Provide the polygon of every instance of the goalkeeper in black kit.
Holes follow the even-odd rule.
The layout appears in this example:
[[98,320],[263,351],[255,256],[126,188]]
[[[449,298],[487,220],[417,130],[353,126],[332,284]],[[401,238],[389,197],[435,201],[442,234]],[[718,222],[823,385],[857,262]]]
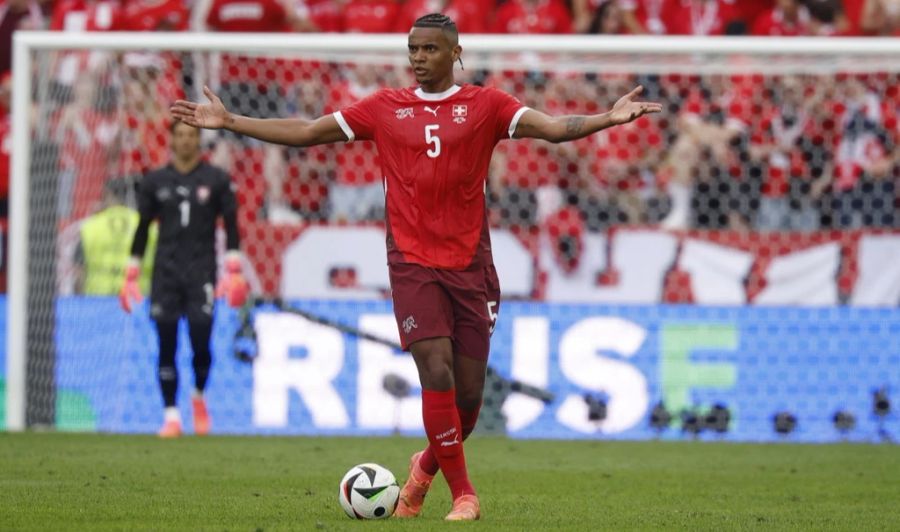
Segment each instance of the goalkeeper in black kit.
[[[130,313],[135,305],[143,300],[138,286],[141,260],[146,247],[150,224],[157,219],[159,224],[159,235],[152,279],[150,314],[157,327],[159,346],[158,376],[164,404],[164,421],[158,436],[166,438],[182,435],[182,424],[176,401],[178,374],[176,363],[178,325],[182,316],[187,318],[193,355],[192,365],[195,379],[192,397],[194,432],[201,436],[210,431],[210,419],[203,393],[207,383],[212,360],[210,346],[215,297],[224,297],[232,307],[242,306],[250,289],[242,274],[237,221],[237,203],[230,177],[222,170],[202,161],[199,130],[176,120],[171,127],[172,160],[169,164],[147,174],[142,180],[138,194],[139,223],[132,242],[131,255],[120,297],[122,308]],[[216,229],[219,216],[223,219],[226,237],[225,275],[217,285]]]

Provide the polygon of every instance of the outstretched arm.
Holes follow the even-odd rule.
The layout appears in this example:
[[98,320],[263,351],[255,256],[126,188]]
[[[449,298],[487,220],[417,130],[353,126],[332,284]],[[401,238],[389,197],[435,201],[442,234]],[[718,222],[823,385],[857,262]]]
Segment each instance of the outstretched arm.
[[576,115],[552,117],[542,112],[530,109],[520,117],[513,138],[536,138],[558,143],[579,139],[606,128],[626,123],[634,120],[645,114],[662,112],[661,104],[653,102],[639,102],[634,100],[642,91],[643,87],[639,86],[618,100],[610,111],[595,115]]
[[170,108],[173,117],[191,126],[209,129],[225,129],[265,141],[279,144],[302,147],[348,140],[333,115],[326,115],[314,120],[308,120],[297,118],[269,119],[257,119],[231,113],[225,107],[220,98],[213,93],[208,87],[204,86],[204,95],[209,99],[209,103],[204,104],[182,100],[176,101]]

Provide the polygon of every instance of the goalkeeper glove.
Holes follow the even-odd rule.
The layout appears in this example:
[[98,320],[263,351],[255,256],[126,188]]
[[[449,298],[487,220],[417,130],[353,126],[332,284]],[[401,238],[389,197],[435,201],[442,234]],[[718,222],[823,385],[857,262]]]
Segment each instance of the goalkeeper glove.
[[137,257],[132,257],[127,266],[125,272],[125,280],[120,292],[119,296],[121,308],[128,313],[132,313],[133,305],[141,303],[143,299],[138,282],[140,274],[140,261]]
[[225,298],[230,307],[240,307],[246,302],[249,292],[249,286],[242,273],[240,252],[236,251],[230,251],[226,254],[225,263],[225,273],[223,277],[219,282],[216,292],[217,297],[225,297]]

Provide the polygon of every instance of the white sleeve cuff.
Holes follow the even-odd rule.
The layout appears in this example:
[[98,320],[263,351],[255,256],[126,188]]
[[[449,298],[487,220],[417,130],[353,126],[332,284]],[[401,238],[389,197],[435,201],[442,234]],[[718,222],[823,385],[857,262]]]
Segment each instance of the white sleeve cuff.
[[348,139],[347,142],[353,142],[355,138],[355,133],[346,121],[340,111],[338,111],[332,114],[342,130]]
[[510,123],[508,131],[509,138],[513,138],[518,123],[521,117],[524,113],[530,109],[530,108],[523,106],[515,113]]

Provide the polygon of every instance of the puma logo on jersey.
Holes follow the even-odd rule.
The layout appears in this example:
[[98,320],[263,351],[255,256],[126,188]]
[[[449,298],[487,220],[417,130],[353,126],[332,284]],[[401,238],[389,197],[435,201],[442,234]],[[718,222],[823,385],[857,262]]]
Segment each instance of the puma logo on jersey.
[[457,436],[451,441],[444,441],[440,442],[440,446],[443,447],[448,447],[454,445],[458,445],[460,442],[458,436]]
[[428,106],[424,106],[424,110],[431,113],[436,117],[437,115],[437,111],[439,110],[440,106],[438,106],[433,109],[432,108]]
[[417,328],[417,325],[413,316],[409,316],[402,322],[402,327],[405,333],[408,334],[412,331],[410,330]]

